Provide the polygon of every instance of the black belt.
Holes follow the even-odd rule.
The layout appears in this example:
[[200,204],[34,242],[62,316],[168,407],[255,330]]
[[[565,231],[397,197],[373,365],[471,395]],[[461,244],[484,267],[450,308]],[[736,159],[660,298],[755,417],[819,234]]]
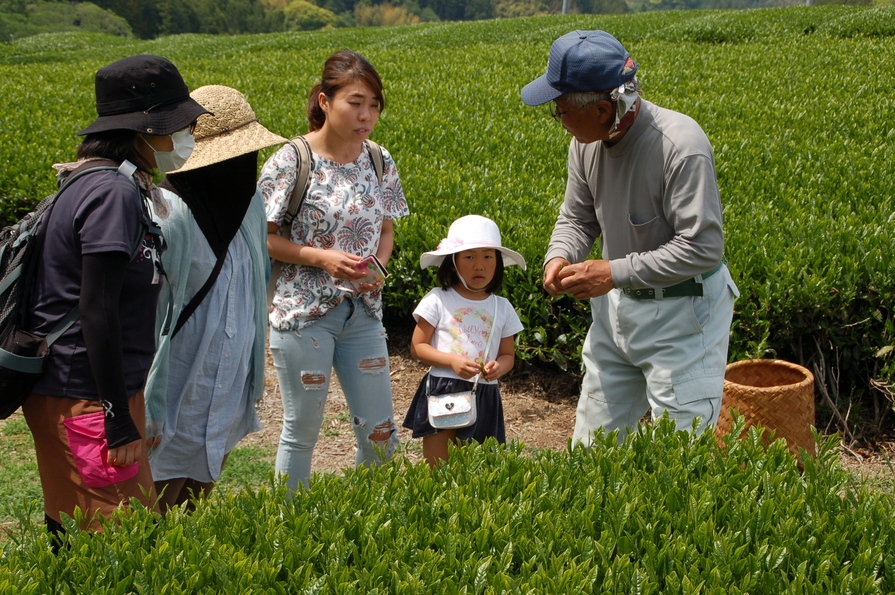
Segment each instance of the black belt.
[[[670,287],[656,289],[650,288],[646,288],[636,289],[628,287],[622,288],[624,294],[634,299],[644,300],[647,299],[656,299],[657,292],[661,292],[660,294],[661,298],[666,298],[692,296],[703,296],[703,284],[695,278],[691,278]],[[723,264],[723,262],[717,265],[712,269],[701,275],[702,280],[707,279],[719,271]]]

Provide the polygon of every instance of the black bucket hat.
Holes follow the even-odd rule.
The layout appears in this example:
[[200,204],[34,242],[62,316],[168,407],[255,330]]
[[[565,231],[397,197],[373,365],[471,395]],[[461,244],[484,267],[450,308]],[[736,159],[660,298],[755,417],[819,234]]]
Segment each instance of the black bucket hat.
[[98,118],[89,126],[77,133],[81,136],[111,130],[131,130],[153,135],[168,135],[183,129],[196,120],[198,116],[209,112],[193,99],[177,68],[168,59],[151,55],[138,55],[119,60],[99,70],[95,78],[96,106]]

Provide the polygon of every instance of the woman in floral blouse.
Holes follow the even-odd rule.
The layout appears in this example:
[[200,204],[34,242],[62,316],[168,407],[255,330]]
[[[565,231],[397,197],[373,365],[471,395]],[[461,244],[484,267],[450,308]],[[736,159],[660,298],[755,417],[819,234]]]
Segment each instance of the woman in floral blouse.
[[270,345],[277,371],[285,415],[276,462],[276,472],[288,475],[288,485],[294,490],[311,475],[311,459],[321,426],[332,370],[337,374],[349,408],[358,446],[355,464],[372,464],[390,459],[398,442],[393,410],[386,336],[382,323],[381,280],[368,284],[360,264],[363,258],[374,255],[386,266],[393,249],[393,220],[409,213],[393,158],[383,149],[383,176],[379,182],[365,141],[372,132],[384,107],[383,85],[375,69],[364,57],[344,49],[326,59],[321,82],[311,91],[308,102],[309,133],[305,136],[312,153],[311,174],[304,200],[287,236],[278,234],[296,181],[298,154],[291,143],[277,151],[264,165],[259,183],[265,203],[268,223],[268,246],[271,257],[283,262],[270,313]]

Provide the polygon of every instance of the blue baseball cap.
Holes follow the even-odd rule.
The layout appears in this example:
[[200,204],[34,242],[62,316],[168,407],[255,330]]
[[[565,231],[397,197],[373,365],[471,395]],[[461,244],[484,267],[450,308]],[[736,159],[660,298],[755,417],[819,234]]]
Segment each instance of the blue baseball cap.
[[638,67],[629,54],[615,37],[603,31],[582,31],[578,30],[567,34],[559,38],[553,43],[550,51],[547,72],[524,87],[521,92],[522,100],[528,105],[533,106],[543,104],[569,92],[597,92],[616,88],[631,80],[634,76]]

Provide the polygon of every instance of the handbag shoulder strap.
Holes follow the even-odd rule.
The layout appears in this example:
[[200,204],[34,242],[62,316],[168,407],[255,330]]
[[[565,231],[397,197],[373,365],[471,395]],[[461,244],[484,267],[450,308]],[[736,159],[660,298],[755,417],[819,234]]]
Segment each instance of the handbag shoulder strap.
[[220,272],[227,255],[228,251],[224,251],[218,257],[215,264],[207,280],[181,312],[178,318],[172,334],[172,339],[179,332],[204,299],[214,284]]

